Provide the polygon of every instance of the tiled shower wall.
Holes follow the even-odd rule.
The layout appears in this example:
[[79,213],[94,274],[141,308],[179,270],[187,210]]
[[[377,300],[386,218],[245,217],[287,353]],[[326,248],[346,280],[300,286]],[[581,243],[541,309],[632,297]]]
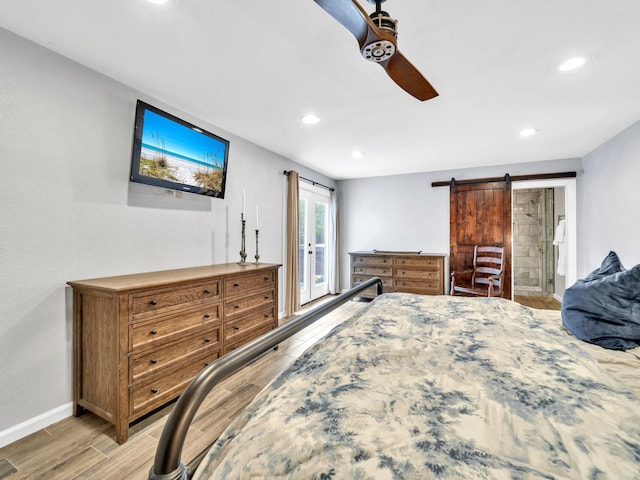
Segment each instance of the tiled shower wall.
[[550,241],[553,230],[553,192],[547,192],[548,189],[523,189],[525,190],[514,190],[513,221],[514,249],[513,253],[514,271],[514,295],[543,295],[553,292],[553,284],[549,279],[549,274],[553,272],[553,259],[546,254],[554,252]]

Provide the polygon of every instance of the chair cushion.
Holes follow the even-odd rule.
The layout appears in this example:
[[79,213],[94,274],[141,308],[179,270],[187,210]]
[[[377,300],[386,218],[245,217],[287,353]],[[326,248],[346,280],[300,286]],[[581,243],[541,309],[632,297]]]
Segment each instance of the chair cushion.
[[610,252],[600,266],[583,279],[579,280],[565,291],[562,303],[562,320],[565,327],[579,339],[615,350],[626,350],[640,346],[640,264],[625,270],[615,252]]

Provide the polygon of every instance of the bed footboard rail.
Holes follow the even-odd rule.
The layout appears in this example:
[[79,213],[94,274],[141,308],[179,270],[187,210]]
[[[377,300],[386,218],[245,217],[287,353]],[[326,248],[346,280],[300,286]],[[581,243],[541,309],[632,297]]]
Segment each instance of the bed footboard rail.
[[196,375],[177,401],[164,427],[156,452],[154,463],[149,474],[150,480],[188,480],[201,460],[201,454],[189,466],[185,465],[181,458],[183,446],[189,427],[199,408],[208,394],[218,383],[258,358],[285,340],[358,295],[366,289],[376,286],[378,296],[382,293],[382,282],[380,278],[374,277],[310,311],[305,313],[249,343],[220,358]]

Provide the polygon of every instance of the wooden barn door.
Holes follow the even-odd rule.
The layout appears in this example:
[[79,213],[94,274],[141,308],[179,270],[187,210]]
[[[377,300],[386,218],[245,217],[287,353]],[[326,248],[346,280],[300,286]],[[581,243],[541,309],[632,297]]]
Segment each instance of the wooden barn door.
[[504,298],[512,299],[511,260],[512,227],[511,212],[511,181],[507,176],[505,181],[496,181],[477,183],[456,183],[452,180],[450,188],[450,267],[451,271],[457,271],[472,268],[474,245],[492,245],[504,247],[505,255]]

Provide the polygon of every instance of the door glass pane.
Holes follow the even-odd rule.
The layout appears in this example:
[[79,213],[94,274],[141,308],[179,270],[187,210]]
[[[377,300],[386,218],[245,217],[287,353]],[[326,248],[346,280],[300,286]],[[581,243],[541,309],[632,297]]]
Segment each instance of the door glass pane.
[[314,281],[315,285],[324,284],[327,280],[327,257],[326,253],[327,235],[328,205],[320,202],[315,202],[315,209],[315,276]]
[[307,269],[305,263],[307,258],[305,254],[306,250],[305,246],[306,242],[305,240],[306,236],[306,199],[299,199],[299,277],[300,287],[303,291],[306,287]]

